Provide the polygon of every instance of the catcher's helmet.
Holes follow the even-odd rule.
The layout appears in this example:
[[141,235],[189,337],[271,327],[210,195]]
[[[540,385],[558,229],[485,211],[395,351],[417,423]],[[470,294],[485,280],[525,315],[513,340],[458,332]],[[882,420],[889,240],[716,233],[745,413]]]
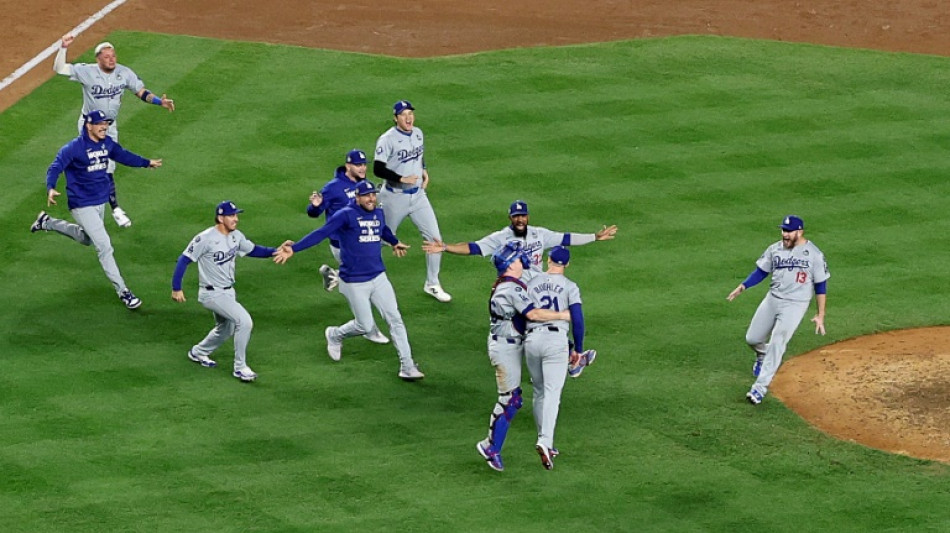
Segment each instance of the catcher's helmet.
[[525,269],[530,268],[530,259],[526,252],[522,247],[521,243],[517,241],[512,241],[505,244],[506,245],[494,253],[492,257],[493,263],[499,275],[504,273],[513,262],[520,259]]

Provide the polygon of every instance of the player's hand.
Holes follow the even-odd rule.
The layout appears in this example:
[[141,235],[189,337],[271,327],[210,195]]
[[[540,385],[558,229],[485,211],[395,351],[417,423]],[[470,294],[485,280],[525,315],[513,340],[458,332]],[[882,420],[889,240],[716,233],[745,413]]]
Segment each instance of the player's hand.
[[447,245],[443,241],[439,240],[435,240],[431,241],[423,241],[422,248],[423,251],[428,254],[441,253],[447,251]]
[[310,202],[313,207],[319,207],[322,203],[323,198],[321,194],[317,191],[313,191],[309,198]]
[[422,189],[426,190],[428,186],[430,181],[429,178],[428,173],[426,169],[423,169],[422,174],[422,180],[423,180],[421,185]]
[[166,94],[162,94],[161,99],[161,106],[169,110],[169,112],[173,112],[175,109],[174,100],[167,98]]
[[400,182],[406,184],[414,184],[418,181],[419,177],[419,176],[414,174],[412,175],[404,176],[400,178]]
[[824,323],[824,317],[820,315],[816,315],[816,316],[810,320],[815,323],[815,333],[818,334],[825,335],[826,333]]
[[57,203],[55,199],[55,197],[60,195],[62,193],[60,193],[54,189],[49,189],[48,191],[47,202],[47,206],[56,205],[57,205]]
[[604,225],[603,229],[595,233],[595,240],[599,241],[604,240],[608,240],[613,239],[618,229],[616,225],[609,226]]
[[572,349],[570,352],[569,359],[569,365],[572,366],[577,366],[580,362],[581,354]]
[[186,301],[183,291],[179,290],[173,290],[171,293],[171,298],[175,301],[181,303]]
[[409,245],[399,242],[393,246],[393,254],[397,257],[403,257],[406,255]]
[[75,38],[72,34],[67,34],[62,37],[61,42],[61,47],[63,48],[67,48],[71,45]]
[[285,244],[280,247],[276,252],[273,257],[273,261],[277,264],[283,264],[287,262],[294,254],[293,250],[290,246]]
[[157,159],[153,160],[149,160],[149,168],[157,168],[162,166],[162,159]]
[[732,301],[740,294],[746,289],[744,285],[740,283],[732,292],[731,291],[727,297],[727,301]]

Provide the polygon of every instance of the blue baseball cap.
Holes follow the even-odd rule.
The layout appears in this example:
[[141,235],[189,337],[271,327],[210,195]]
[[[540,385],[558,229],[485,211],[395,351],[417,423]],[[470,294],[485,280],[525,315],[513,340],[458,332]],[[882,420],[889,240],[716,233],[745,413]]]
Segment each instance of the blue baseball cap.
[[113,120],[108,118],[104,112],[100,110],[92,110],[86,115],[85,119],[85,123],[90,124],[96,124],[104,122],[111,124],[114,122]]
[[407,109],[412,110],[416,110],[413,106],[409,101],[405,100],[401,100],[396,102],[393,106],[394,115],[398,115]]
[[551,261],[559,265],[563,266],[568,264],[570,260],[570,252],[568,248],[561,246],[555,246],[549,253],[549,257]]
[[357,183],[355,190],[355,194],[359,196],[367,195],[376,193],[376,187],[370,182],[366,180],[362,180]]
[[789,231],[802,230],[804,226],[803,220],[799,217],[795,215],[789,215],[784,218],[783,222],[779,226],[782,230]]
[[509,210],[509,216],[522,215],[529,215],[528,208],[526,203],[520,200],[517,200],[511,204]]
[[346,163],[353,164],[366,164],[367,160],[366,156],[364,152],[358,149],[353,149],[347,153],[346,158]]
[[217,205],[216,211],[216,215],[228,216],[243,212],[243,210],[238,208],[233,202],[229,201],[225,201]]

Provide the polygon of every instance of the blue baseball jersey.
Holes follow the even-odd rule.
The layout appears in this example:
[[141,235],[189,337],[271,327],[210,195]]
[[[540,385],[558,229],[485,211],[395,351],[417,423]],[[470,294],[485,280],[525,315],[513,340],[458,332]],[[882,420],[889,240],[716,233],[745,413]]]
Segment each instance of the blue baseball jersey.
[[69,209],[106,204],[109,200],[110,180],[107,174],[108,163],[110,159],[127,166],[148,168],[150,163],[148,159],[126,150],[109,136],[98,142],[94,141],[85,129],[79,136],[62,147],[49,167],[46,178],[47,190],[55,188],[60,174],[65,173]]
[[[324,185],[320,192],[322,199],[320,206],[307,205],[307,215],[315,219],[324,213],[327,220],[340,209],[350,205],[355,205],[355,193],[358,182],[354,182],[346,175],[344,165],[336,168],[334,178]],[[333,235],[328,239],[333,247],[340,248],[338,236]]]
[[378,208],[368,211],[355,203],[341,209],[332,215],[323,226],[305,236],[291,247],[295,253],[318,244],[332,235],[339,237],[341,264],[339,270],[340,277],[344,282],[357,283],[372,280],[386,270],[381,255],[382,241],[395,245],[399,242],[385,222],[384,212]]

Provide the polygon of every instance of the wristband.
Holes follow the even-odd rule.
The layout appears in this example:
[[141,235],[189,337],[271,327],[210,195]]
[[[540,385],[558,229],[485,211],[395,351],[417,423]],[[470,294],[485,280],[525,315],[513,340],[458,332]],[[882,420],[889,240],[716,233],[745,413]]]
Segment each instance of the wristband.
[[151,102],[152,104],[161,106],[162,104],[162,100],[161,98],[156,96],[152,96]]

